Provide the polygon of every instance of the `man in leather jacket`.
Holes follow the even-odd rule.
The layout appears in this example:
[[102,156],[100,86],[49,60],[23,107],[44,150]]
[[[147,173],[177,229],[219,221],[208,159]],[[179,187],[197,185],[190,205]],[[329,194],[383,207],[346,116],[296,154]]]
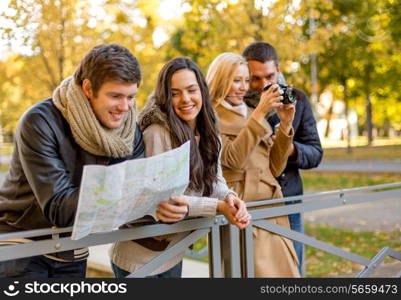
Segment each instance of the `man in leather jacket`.
[[[83,167],[88,164],[110,165],[126,160],[145,156],[141,130],[136,125],[136,110],[135,97],[141,78],[139,63],[129,50],[117,44],[105,44],[92,48],[81,62],[74,75],[64,79],[54,92],[52,97],[34,105],[21,117],[15,136],[15,142],[10,169],[0,190],[0,234],[56,226],[61,227],[72,226],[76,212]],[[85,277],[88,250],[86,248],[0,262],[0,277],[28,278],[39,277]],[[0,241],[0,246],[29,242],[28,238]]]
[[[294,89],[297,101],[295,115],[293,122],[294,135],[294,139],[292,147],[292,153],[289,158],[284,172],[277,178],[282,189],[284,197],[299,195],[303,194],[302,180],[300,174],[299,169],[308,169],[317,167],[321,161],[323,155],[323,151],[309,100],[305,93],[297,89]],[[255,108],[259,100],[258,94],[266,85],[274,83],[281,83],[279,80],[280,73],[277,52],[273,46],[264,42],[255,42],[246,47],[243,54],[248,63],[250,74],[250,90],[246,98],[247,105]],[[299,213],[289,215],[291,229],[303,233],[302,215]],[[299,268],[302,275],[304,250],[303,244],[294,241],[294,246],[300,263]],[[265,117],[274,129],[279,124],[279,120],[276,114],[271,114]]]

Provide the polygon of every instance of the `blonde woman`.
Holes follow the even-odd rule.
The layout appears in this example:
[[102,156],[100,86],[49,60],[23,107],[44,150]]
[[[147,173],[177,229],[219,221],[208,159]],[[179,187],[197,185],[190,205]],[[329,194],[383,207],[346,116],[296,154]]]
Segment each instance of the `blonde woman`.
[[[247,202],[277,198],[282,197],[281,188],[275,177],[279,175],[285,167],[291,148],[293,137],[292,121],[294,117],[295,109],[294,104],[281,104],[282,95],[276,84],[272,86],[262,94],[258,105],[253,111],[245,104],[244,97],[249,87],[249,72],[247,64],[242,56],[232,53],[223,53],[214,59],[209,67],[206,77],[214,107],[219,117],[221,134],[223,143],[221,160],[223,169],[223,174],[229,186],[235,190],[240,198]],[[255,277],[299,277],[298,260],[292,242],[286,238],[258,228],[253,228],[254,246]],[[280,124],[275,133],[275,140],[271,139],[274,131],[264,117],[270,113],[276,113],[280,120]],[[290,228],[287,215],[266,219],[283,227]]]

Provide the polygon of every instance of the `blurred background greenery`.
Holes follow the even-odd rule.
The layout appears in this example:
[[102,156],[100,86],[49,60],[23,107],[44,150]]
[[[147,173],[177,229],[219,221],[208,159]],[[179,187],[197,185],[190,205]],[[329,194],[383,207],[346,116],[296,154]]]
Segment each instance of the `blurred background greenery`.
[[331,135],[351,146],[353,138],[364,135],[368,145],[377,137],[395,137],[401,133],[401,103],[400,99],[401,57],[401,0],[210,0],[91,0],[2,0],[0,6],[0,126],[8,141],[12,136],[19,117],[32,104],[50,96],[60,81],[73,73],[79,61],[90,48],[100,43],[117,42],[129,48],[138,58],[142,66],[143,80],[138,97],[139,108],[143,106],[149,93],[154,89],[157,74],[164,62],[173,57],[183,55],[193,58],[204,71],[215,56],[226,51],[241,53],[244,47],[254,41],[263,40],[273,44],[280,53],[281,70],[289,83],[304,90],[311,96],[322,139],[329,139]]

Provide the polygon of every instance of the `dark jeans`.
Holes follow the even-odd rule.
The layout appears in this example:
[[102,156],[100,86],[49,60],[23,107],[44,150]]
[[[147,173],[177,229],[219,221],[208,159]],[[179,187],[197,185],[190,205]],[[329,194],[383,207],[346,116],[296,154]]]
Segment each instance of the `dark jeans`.
[[0,278],[85,278],[87,261],[86,260],[75,262],[59,262],[48,258],[44,256],[35,256],[31,257],[0,262]]
[[[294,213],[296,214],[292,214],[288,215],[290,224],[290,229],[298,232],[303,233],[303,225],[302,218],[300,213]],[[304,244],[296,241],[293,241],[294,247],[300,263],[299,266],[299,271],[302,277],[304,274],[303,270],[304,256]]]
[[[146,278],[181,278],[182,272],[182,261],[170,269],[162,273],[156,275],[146,276]],[[114,273],[116,278],[123,278],[129,275],[131,273],[127,271],[120,268],[116,265],[113,263],[111,263],[112,267]]]

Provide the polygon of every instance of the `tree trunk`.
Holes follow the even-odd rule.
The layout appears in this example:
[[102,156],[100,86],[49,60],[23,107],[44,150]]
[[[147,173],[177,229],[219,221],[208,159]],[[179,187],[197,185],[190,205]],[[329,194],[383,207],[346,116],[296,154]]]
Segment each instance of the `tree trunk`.
[[373,140],[373,129],[372,114],[371,93],[371,86],[373,70],[373,66],[370,62],[374,61],[373,60],[372,56],[368,54],[368,62],[365,68],[364,75],[364,92],[366,96],[365,101],[366,116],[365,127],[366,132],[367,136],[367,143],[369,147],[372,144]]
[[390,137],[391,121],[387,114],[387,113],[386,111],[386,116],[383,123],[383,136],[386,137]]
[[334,103],[334,99],[332,99],[330,106],[326,115],[326,119],[327,123],[324,136],[326,137],[324,138],[328,138],[330,133],[330,125],[333,112]]
[[373,128],[372,115],[371,96],[370,92],[368,92],[366,96],[366,120],[365,127],[367,135],[368,142],[368,146],[370,146],[372,144],[373,140]]
[[347,138],[347,153],[351,153],[352,152],[351,143],[351,126],[349,120],[349,103],[347,85],[346,80],[344,77],[342,80],[342,84],[344,88],[343,92],[343,96],[345,105],[345,116],[347,127],[347,135],[346,140]]

